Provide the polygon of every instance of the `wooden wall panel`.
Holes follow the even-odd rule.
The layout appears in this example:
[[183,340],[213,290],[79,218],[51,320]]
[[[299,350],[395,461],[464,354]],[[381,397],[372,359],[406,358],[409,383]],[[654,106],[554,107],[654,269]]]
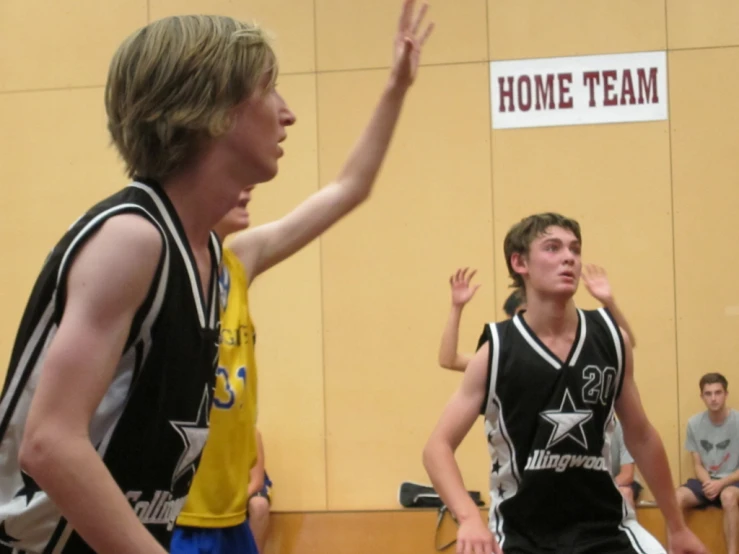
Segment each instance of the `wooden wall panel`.
[[[735,93],[739,78],[735,73],[720,70],[739,63],[739,48],[670,52],[669,62],[672,109],[671,131],[674,205],[675,215],[675,273],[678,333],[680,447],[683,464],[682,479],[694,476],[690,455],[684,450],[685,430],[689,416],[705,409],[698,385],[701,375],[710,372],[721,372],[728,378],[730,392],[739,379],[736,361],[739,356],[739,293],[736,276],[739,260],[734,253],[739,239],[736,217],[739,206],[739,188],[736,183],[739,161],[735,152],[739,134],[739,101]],[[729,395],[729,404],[737,408],[736,400]]]
[[147,23],[147,0],[77,0],[73,2],[52,0],[3,0],[0,4],[0,91],[13,91],[58,88],[100,86],[105,84],[110,60],[121,41],[132,32]]
[[[461,347],[474,350],[476,338],[490,312],[499,313],[492,304],[489,136],[485,64],[425,67],[410,94],[392,148],[369,202],[324,236],[322,248],[329,509],[378,508],[396,505],[397,488],[403,480],[428,480],[421,465],[421,450],[460,376],[441,371],[437,364],[438,345],[449,304],[448,275],[461,264],[478,266],[481,281],[487,283],[468,318],[476,334],[465,333]],[[384,70],[319,75],[319,154],[322,182],[334,176],[369,117],[388,74]],[[470,487],[486,490],[489,461],[481,425],[471,433],[458,457]],[[468,83],[457,91],[453,104],[437,92],[450,82]],[[347,90],[354,91],[351,104],[340,101]]]
[[[375,0],[367,3],[341,0],[315,0],[317,39],[317,66],[320,71],[348,70],[389,67],[393,53],[393,40],[402,6],[401,0]],[[487,59],[486,5],[481,0],[436,0],[431,2],[426,21],[434,21],[437,27],[422,56],[422,64],[475,62]],[[420,0],[415,6],[421,6]]]
[[733,46],[739,45],[739,4],[733,0],[705,0],[697,3],[690,0],[666,0],[668,37],[668,45],[670,49],[682,49]]
[[562,0],[558,2],[542,2],[538,0],[488,0],[490,59],[499,60],[583,55],[658,50],[666,48],[665,11],[664,0],[623,0],[617,3],[606,0]]

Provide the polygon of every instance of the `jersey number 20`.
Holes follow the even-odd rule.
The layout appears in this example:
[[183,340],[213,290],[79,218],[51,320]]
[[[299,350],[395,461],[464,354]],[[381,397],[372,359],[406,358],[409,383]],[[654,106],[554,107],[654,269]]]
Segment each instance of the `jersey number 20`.
[[608,404],[609,396],[612,392],[612,387],[614,386],[616,378],[616,370],[612,367],[607,367],[602,369],[594,365],[587,365],[583,371],[583,377],[588,380],[583,387],[582,392],[584,402],[588,404],[595,404],[599,402],[604,406]]

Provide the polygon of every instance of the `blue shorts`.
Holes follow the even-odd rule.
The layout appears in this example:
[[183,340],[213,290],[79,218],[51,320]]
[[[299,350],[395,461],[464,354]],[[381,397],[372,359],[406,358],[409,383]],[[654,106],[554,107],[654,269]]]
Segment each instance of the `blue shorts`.
[[[700,509],[709,506],[721,507],[720,495],[712,500],[708,499],[703,492],[702,485],[698,479],[690,478],[681,486],[688,488],[693,494],[699,502],[696,508]],[[739,483],[734,483],[728,486],[739,487]]]
[[170,549],[170,554],[259,554],[255,541],[247,521],[239,525],[225,528],[213,528],[175,527],[171,540]]

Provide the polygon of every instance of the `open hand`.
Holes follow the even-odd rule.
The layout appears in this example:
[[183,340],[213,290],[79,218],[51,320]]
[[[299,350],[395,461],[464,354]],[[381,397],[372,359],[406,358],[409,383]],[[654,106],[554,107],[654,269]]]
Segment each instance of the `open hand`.
[[605,269],[599,266],[592,264],[588,264],[583,268],[582,277],[584,283],[588,291],[593,297],[604,305],[612,302],[613,296],[611,288]]
[[480,518],[473,517],[460,523],[457,533],[456,554],[503,554],[502,550],[495,540],[494,536],[491,532],[483,523]]
[[403,87],[408,87],[414,82],[420,61],[420,56],[423,45],[431,33],[434,27],[433,23],[428,24],[420,35],[422,21],[428,9],[428,4],[424,3],[415,15],[414,8],[415,0],[405,0],[399,21],[398,28],[395,38],[394,55],[392,74],[394,82]]
[[473,270],[467,275],[469,268],[465,268],[463,269],[458,269],[455,274],[450,277],[449,280],[452,292],[452,303],[457,306],[463,306],[470,301],[477,290],[480,286],[479,284],[471,286],[471,280],[477,272]]

